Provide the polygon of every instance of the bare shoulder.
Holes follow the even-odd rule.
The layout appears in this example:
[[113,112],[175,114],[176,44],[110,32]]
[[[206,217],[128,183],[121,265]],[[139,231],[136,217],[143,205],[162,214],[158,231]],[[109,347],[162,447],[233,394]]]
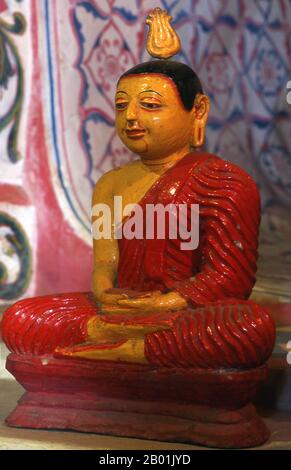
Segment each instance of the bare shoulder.
[[93,194],[93,201],[101,199],[107,198],[113,195],[115,191],[115,189],[125,177],[128,173],[130,169],[138,168],[140,165],[140,161],[136,160],[126,164],[119,167],[113,169],[107,172],[98,179],[95,186]]
[[109,171],[103,174],[96,183],[96,186],[102,184],[100,185],[106,184],[109,182],[113,182],[117,180],[123,175],[127,174],[127,172],[131,169],[138,168],[142,165],[141,164],[139,160],[135,160],[133,161],[116,168],[112,169]]

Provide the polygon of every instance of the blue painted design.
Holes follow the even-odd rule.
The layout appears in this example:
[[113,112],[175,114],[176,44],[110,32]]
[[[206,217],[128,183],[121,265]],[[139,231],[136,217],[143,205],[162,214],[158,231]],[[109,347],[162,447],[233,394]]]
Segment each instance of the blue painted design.
[[57,129],[55,97],[54,75],[53,70],[53,65],[51,45],[50,18],[50,6],[49,0],[44,0],[45,22],[46,41],[47,47],[47,53],[48,65],[50,88],[50,108],[51,124],[53,140],[54,153],[56,160],[58,176],[64,193],[68,203],[74,215],[88,233],[90,233],[90,228],[85,224],[80,216],[78,211],[75,206],[73,202],[69,191],[65,183],[64,178],[62,173],[62,169],[59,146]]
[[24,17],[18,13],[13,14],[13,22],[9,23],[0,18],[0,93],[9,93],[8,87],[10,82],[13,77],[16,77],[17,81],[16,89],[11,106],[6,110],[5,114],[0,115],[0,133],[10,125],[11,125],[8,136],[7,149],[8,157],[12,163],[16,163],[20,158],[17,148],[17,142],[19,125],[23,100],[23,70],[18,51],[9,33],[21,35],[26,31],[26,22]]
[[98,4],[97,5],[96,4],[97,8],[94,6],[89,2],[86,1],[82,1],[77,3],[77,7],[81,7],[85,9],[86,12],[91,14],[94,18],[99,18],[103,20],[105,20],[109,17],[101,13],[101,11],[97,9],[98,8]]
[[132,23],[136,22],[138,18],[136,15],[132,14],[132,12],[126,8],[121,8],[113,7],[112,12],[117,14],[119,15],[127,21],[127,22]]
[[272,0],[255,0],[255,5],[256,3],[263,16],[266,20],[268,18],[271,11],[272,5]]
[[262,129],[267,129],[270,125],[270,124],[269,120],[265,120],[258,118],[254,118],[253,117],[252,122],[257,128]]
[[257,24],[252,21],[247,21],[246,24],[246,29],[247,29],[252,33],[256,35],[259,33],[262,27],[260,27],[262,26]]
[[[284,63],[277,51],[270,49],[263,49],[258,52],[254,65],[256,72],[256,87],[258,91],[266,96],[273,96],[277,94],[282,88],[286,82],[288,78],[284,65]],[[264,72],[263,68],[269,66],[269,73],[271,76],[268,80],[268,76],[264,76]],[[266,69],[265,74],[267,75],[268,71]]]
[[[94,112],[89,115],[84,121],[82,125],[82,133],[83,143],[85,147],[87,156],[88,156],[87,161],[88,164],[87,177],[90,181],[93,188],[96,182],[92,178],[92,173],[94,161],[96,157],[92,152],[92,147],[90,142],[91,136],[87,129],[89,123],[93,121],[96,126],[100,123],[105,125],[112,129],[115,127],[113,121],[108,119],[107,117],[98,112]],[[105,158],[108,153],[108,145],[103,155],[98,157],[102,160]]]
[[236,19],[233,16],[226,14],[224,15],[223,15],[219,18],[219,22],[226,25],[231,27],[234,28],[236,27],[238,23],[237,23]]
[[0,260],[0,299],[6,301],[15,300],[24,294],[30,282],[31,276],[31,266],[32,262],[31,253],[31,249],[26,235],[23,229],[16,220],[6,213],[0,212],[0,228],[8,230],[3,238],[9,247],[10,256],[16,255],[19,262],[20,270],[14,282],[7,282],[8,272],[7,267]]
[[[281,2],[263,1],[246,2],[241,0],[223,3],[224,7],[213,9],[213,16],[209,15],[208,7],[202,1],[196,0],[192,14],[192,21],[197,18],[195,30],[195,44],[193,54],[194,68],[201,78],[205,91],[210,97],[212,105],[207,142],[207,149],[212,152],[219,148],[220,138],[227,147],[228,139],[236,141],[237,149],[236,155],[227,155],[232,161],[246,166],[248,172],[252,166],[256,171],[262,188],[263,207],[279,207],[283,203],[291,206],[291,198],[287,199],[282,188],[282,180],[287,187],[291,181],[291,175],[288,171],[287,159],[291,160],[291,145],[287,129],[288,124],[291,120],[291,106],[286,103],[287,90],[286,85],[291,78],[290,49],[287,31],[289,26],[287,18],[291,16],[291,0],[282,0]],[[205,62],[217,53],[225,56],[225,67],[231,67],[230,88],[225,87],[225,94],[217,92],[223,75],[215,74],[215,66],[210,77]],[[240,136],[231,132],[237,125],[245,129],[244,149],[240,145]],[[277,128],[275,141],[270,141],[269,137],[275,127]],[[199,62],[195,57],[195,46],[199,53]],[[273,171],[267,171],[269,161]],[[278,171],[277,178],[274,178],[274,171]],[[225,70],[225,77],[229,76]],[[248,159],[244,158],[247,152]]]
[[[285,146],[278,144],[272,143],[267,145],[261,154],[261,158],[260,158],[263,169],[264,168],[270,179],[276,186],[280,187],[291,194],[291,179],[287,179],[291,177],[291,159]],[[284,168],[280,168],[281,165]]]
[[197,22],[198,26],[200,26],[203,32],[208,33],[210,33],[212,31],[213,27],[208,21],[207,19],[199,19]]
[[[291,108],[284,99],[287,81],[291,79],[287,31],[287,17],[291,15],[291,1],[285,0],[277,2],[234,0],[230,2],[214,2],[174,0],[158,0],[156,4],[168,10],[173,17],[173,23],[181,35],[182,43],[188,46],[175,58],[191,65],[201,78],[206,93],[210,96],[212,107],[207,140],[208,150],[212,152],[224,144],[237,149],[235,154],[227,157],[240,164],[247,160],[246,169],[253,167],[257,172],[263,190],[265,207],[272,201],[276,204],[280,204],[282,192],[276,190],[280,185],[263,166],[267,147],[273,156],[276,146],[283,146],[288,156],[291,152],[290,140],[279,132],[275,143],[268,140],[274,125],[283,127],[291,119]],[[113,67],[122,66],[122,54],[131,54],[130,59],[139,62],[144,55],[143,31],[137,23],[140,19],[140,14],[147,6],[140,0],[136,0],[133,8],[129,2],[119,0],[117,7],[115,2],[106,2],[106,9],[101,7],[102,1],[78,1],[70,7],[73,31],[79,47],[79,54],[76,67],[81,76],[82,86],[80,104],[81,127],[80,134],[87,164],[85,177],[93,184],[93,178],[104,170],[103,162],[107,157],[112,162],[112,152],[116,154],[122,149],[112,131],[114,118],[113,100],[115,75],[110,76],[109,58]],[[104,141],[99,155],[92,155],[93,129],[102,125],[104,129]],[[119,43],[120,53],[114,55],[113,41],[107,51],[103,40],[110,27],[116,28],[116,37]],[[56,134],[54,140],[56,159],[59,166]],[[217,65],[219,57],[223,58],[222,71]],[[94,39],[94,19],[99,26]],[[77,10],[83,10],[89,14],[77,15]],[[88,39],[92,45],[88,52]],[[245,141],[241,144],[242,134]],[[108,34],[105,39],[111,40]],[[98,52],[101,58],[96,59]],[[94,102],[90,104],[90,96]],[[284,182],[287,177],[285,171]]]
[[166,0],[162,0],[162,7],[170,13],[172,13],[172,10],[179,4],[180,0],[174,0],[171,2],[170,2]]
[[189,14],[184,10],[180,10],[175,17],[172,22],[172,25],[176,28],[178,28],[180,23],[184,22],[188,17],[189,19]]
[[84,51],[85,37],[82,31],[82,26],[78,19],[76,14],[76,10],[74,10],[72,15],[73,21],[74,26],[77,33],[80,45],[79,51],[80,49],[80,51],[76,66],[82,76],[82,85],[81,100],[83,104],[88,100],[89,92],[89,85],[86,79],[86,75],[81,66],[84,56]]

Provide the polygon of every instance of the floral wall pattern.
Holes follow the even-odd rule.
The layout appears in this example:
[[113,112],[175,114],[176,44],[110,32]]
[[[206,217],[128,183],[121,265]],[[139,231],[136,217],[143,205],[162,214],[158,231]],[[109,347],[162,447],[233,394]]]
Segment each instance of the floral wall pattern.
[[291,2],[257,1],[211,2],[211,15],[205,15],[205,2],[195,1],[196,31],[194,65],[203,79],[206,91],[210,95],[213,107],[209,135],[209,148],[225,157],[236,161],[254,175],[261,186],[265,207],[279,201],[290,206],[291,186],[291,164],[290,157],[291,149],[288,137],[290,130],[290,108],[286,101],[286,86],[291,74],[290,43],[287,38],[291,31],[287,18],[291,11]]
[[31,245],[33,241],[35,232],[35,222],[34,211],[26,192],[22,187],[23,181],[23,169],[25,157],[25,143],[23,137],[24,127],[20,125],[21,116],[23,126],[27,117],[23,111],[25,87],[24,80],[24,73],[21,56],[26,47],[29,47],[29,37],[27,33],[26,20],[29,16],[26,6],[18,2],[10,2],[1,0],[0,5],[0,155],[0,303],[8,302],[25,294],[33,292],[35,281],[32,271],[33,263]]
[[[134,64],[147,59],[144,44],[145,31],[143,20],[149,10],[155,5],[167,8],[173,16],[175,26],[182,37],[183,49],[180,59],[192,65],[201,77],[205,90],[211,98],[212,106],[207,145],[208,149],[240,164],[253,174],[260,184],[265,208],[279,204],[290,205],[291,178],[290,147],[288,136],[290,129],[290,108],[286,100],[286,86],[291,74],[288,14],[291,10],[290,1],[273,2],[269,0],[248,2],[244,0],[231,1],[227,0],[182,0],[174,2],[144,0],[140,2],[134,1],[72,1],[69,13],[70,23],[77,47],[74,65],[78,73],[79,91],[78,113],[80,117],[79,144],[86,159],[86,173],[87,187],[93,186],[98,176],[111,167],[127,162],[131,157],[128,151],[118,141],[114,128],[113,98],[116,81],[122,72]],[[52,1],[50,8],[57,14],[57,3]],[[60,10],[59,15],[64,16]]]

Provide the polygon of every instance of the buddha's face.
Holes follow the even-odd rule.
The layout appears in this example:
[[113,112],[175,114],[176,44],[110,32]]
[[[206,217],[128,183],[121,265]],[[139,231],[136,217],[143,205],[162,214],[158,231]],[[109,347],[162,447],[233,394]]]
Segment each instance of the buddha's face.
[[143,74],[139,75],[132,75],[122,78],[118,85],[116,96],[116,126],[118,134],[123,143],[133,152],[143,157],[157,159],[168,156],[186,147],[190,142],[193,129],[194,113],[184,108],[175,85],[169,78],[161,74]]

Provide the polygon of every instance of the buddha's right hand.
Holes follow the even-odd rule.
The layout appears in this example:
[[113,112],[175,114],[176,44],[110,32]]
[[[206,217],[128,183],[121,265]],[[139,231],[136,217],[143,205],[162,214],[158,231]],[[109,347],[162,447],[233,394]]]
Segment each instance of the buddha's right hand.
[[115,306],[113,305],[118,305],[118,301],[123,299],[127,299],[129,298],[126,293],[121,291],[121,289],[108,289],[98,294],[100,295],[96,296],[97,300],[100,305],[100,306],[105,305],[110,305]]
[[122,300],[138,298],[141,296],[145,296],[146,294],[144,292],[140,293],[140,292],[128,289],[112,288],[105,290],[98,295],[98,299],[97,299],[101,306],[103,305],[110,306],[117,306],[119,301]]

